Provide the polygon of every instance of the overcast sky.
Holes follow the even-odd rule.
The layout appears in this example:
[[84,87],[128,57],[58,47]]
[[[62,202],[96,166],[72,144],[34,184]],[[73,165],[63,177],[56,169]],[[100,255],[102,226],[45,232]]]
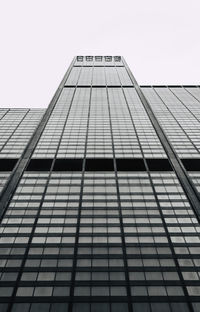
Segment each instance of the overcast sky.
[[200,84],[200,78],[200,0],[108,0],[1,0],[0,5],[0,87],[0,95],[1,107],[47,107],[64,74],[74,55],[123,55],[128,63],[133,73],[140,84]]

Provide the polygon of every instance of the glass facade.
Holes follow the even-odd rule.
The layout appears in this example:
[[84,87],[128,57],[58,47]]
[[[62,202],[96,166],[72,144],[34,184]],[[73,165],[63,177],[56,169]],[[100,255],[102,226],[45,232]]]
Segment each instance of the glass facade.
[[[194,86],[164,87],[137,86],[123,58],[119,56],[77,56],[73,61],[59,89],[58,95],[46,111],[27,109],[0,110],[0,124],[1,142],[0,189],[2,196],[0,238],[0,312],[130,312],[200,312],[200,222],[198,209],[200,185],[199,141],[200,103],[200,89]],[[155,122],[159,122],[161,131],[172,150],[167,149],[156,128]],[[174,157],[181,164],[179,168],[174,165]],[[145,105],[144,99],[148,102],[150,109]],[[189,195],[187,186],[193,190]]]
[[20,157],[38,124],[45,110],[39,109],[0,109],[0,159],[13,158],[20,158]]

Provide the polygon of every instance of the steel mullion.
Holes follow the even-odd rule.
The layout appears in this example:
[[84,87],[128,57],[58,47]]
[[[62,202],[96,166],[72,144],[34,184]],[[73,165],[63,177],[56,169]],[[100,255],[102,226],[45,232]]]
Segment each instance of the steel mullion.
[[[127,300],[129,312],[132,312],[132,308],[131,295],[130,287],[129,274],[127,260],[126,248],[125,237],[123,226],[123,219],[122,215],[121,206],[120,196],[118,179],[117,170],[116,160],[115,153],[114,140],[112,128],[112,120],[110,107],[108,90],[107,85],[107,81],[106,84],[106,89],[108,106],[110,125],[111,137],[112,143],[113,157],[113,161],[115,177],[116,188],[117,192],[118,204],[118,208],[120,224],[121,235],[122,243],[121,242],[123,253],[124,268],[126,284],[127,296],[128,302]],[[106,81],[106,76],[105,79]]]
[[[89,128],[90,112],[91,102],[92,86],[92,82],[91,80],[90,93],[87,120],[87,126],[85,140],[85,146],[83,162],[82,166],[81,181],[80,193],[79,204],[77,220],[76,226],[76,230],[74,248],[74,252],[72,270],[71,282],[70,293],[70,300],[69,305],[68,312],[72,312],[74,301],[74,293],[75,285],[76,281],[75,280],[77,265],[77,260],[79,241],[80,223],[82,207],[82,203],[83,191],[84,183],[85,169],[86,163],[87,145]],[[93,74],[93,69],[92,71],[92,76]],[[94,68],[94,66],[91,67]],[[83,65],[82,68],[84,67]]]

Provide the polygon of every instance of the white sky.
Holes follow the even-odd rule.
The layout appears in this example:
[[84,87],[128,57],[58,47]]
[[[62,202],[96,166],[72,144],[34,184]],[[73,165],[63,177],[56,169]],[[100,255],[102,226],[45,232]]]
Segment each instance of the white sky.
[[92,0],[0,0],[0,102],[1,107],[47,107],[63,76],[74,55],[123,55],[128,63],[136,78],[140,84],[200,84],[200,16],[200,0]]

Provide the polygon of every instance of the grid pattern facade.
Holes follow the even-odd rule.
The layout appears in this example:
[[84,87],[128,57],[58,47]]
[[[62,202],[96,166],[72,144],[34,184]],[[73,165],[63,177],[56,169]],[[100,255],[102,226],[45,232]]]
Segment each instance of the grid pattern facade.
[[40,109],[0,109],[0,158],[20,158],[20,157],[38,124],[42,117],[44,110]]
[[[41,109],[7,109],[1,108],[0,111],[0,194],[12,172],[12,170],[17,161],[21,156],[28,143],[30,139],[37,127],[45,111]],[[10,164],[7,164],[7,160],[10,160]]]
[[[4,206],[1,222],[0,233],[0,312],[34,312],[38,311],[51,312],[184,312],[198,312],[200,308],[200,232],[199,215],[172,160],[173,156],[166,149],[159,135],[135,83],[122,57],[78,56],[74,60],[65,78],[59,95],[40,134],[37,125],[44,112],[40,110],[1,110],[0,131],[5,131],[7,153],[17,160],[24,161],[22,151],[30,150],[30,146],[25,147],[29,140],[32,147],[24,170],[16,166],[13,170],[21,170],[19,181],[15,182],[15,171],[0,170],[0,189],[3,195],[6,191],[5,185],[16,182],[16,187]],[[200,190],[199,143],[199,110],[200,92],[198,87],[145,87],[140,88],[151,107],[152,111],[174,152],[180,161],[197,198]],[[6,123],[15,120],[12,130]],[[37,140],[30,137],[36,128]],[[25,128],[26,136],[21,136]]]
[[143,91],[150,103],[155,113],[158,120],[162,126],[175,150],[181,158],[200,158],[200,144],[199,140],[200,132],[200,110],[199,103],[186,89],[182,88],[144,88]]

